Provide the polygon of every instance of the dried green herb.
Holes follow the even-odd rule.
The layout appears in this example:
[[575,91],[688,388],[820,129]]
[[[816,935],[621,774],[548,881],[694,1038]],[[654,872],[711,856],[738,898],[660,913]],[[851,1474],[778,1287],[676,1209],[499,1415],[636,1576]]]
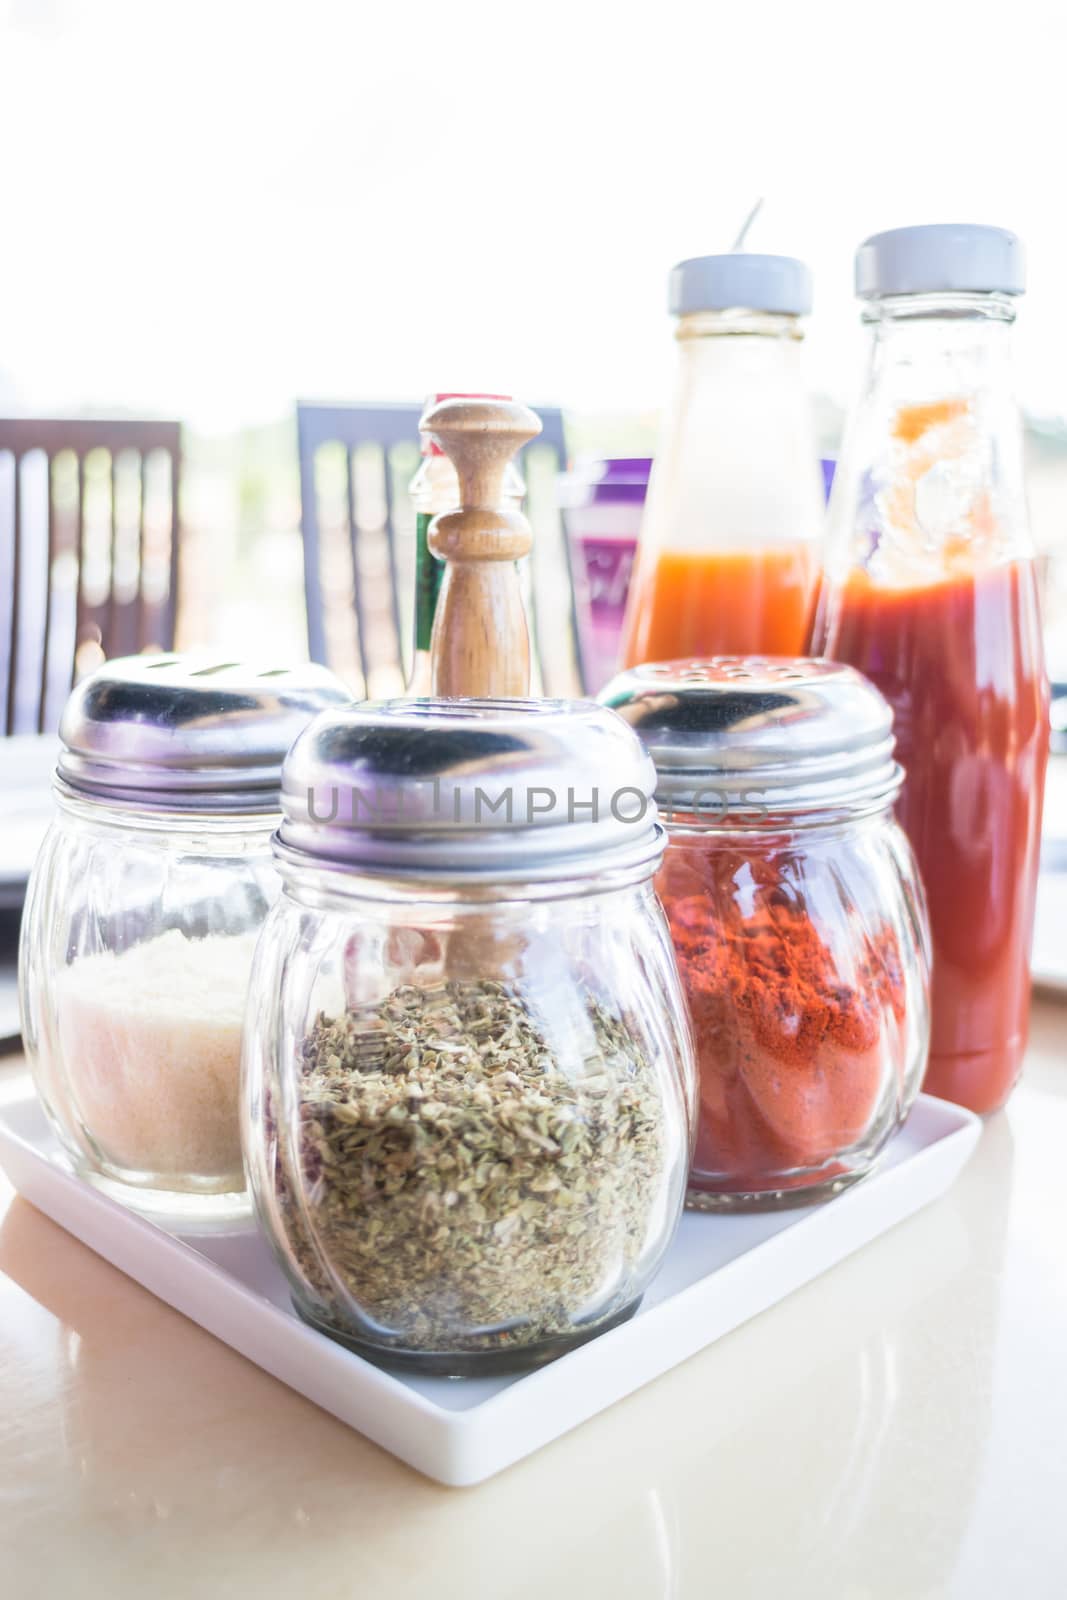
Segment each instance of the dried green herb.
[[297,1182],[281,1160],[278,1197],[287,1233],[325,1321],[353,1334],[347,1295],[376,1329],[374,1342],[417,1350],[481,1350],[546,1341],[619,1311],[650,1234],[660,1221],[669,1140],[661,1085],[633,1033],[590,994],[548,1024],[515,984],[451,980],[432,988],[402,987],[379,1006],[354,1008],[333,1019],[320,1015],[303,1045]]

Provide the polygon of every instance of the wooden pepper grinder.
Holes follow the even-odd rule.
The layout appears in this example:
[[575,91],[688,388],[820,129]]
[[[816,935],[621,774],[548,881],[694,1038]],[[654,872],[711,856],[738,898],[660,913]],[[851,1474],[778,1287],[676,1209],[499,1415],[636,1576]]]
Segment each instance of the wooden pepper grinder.
[[515,401],[452,399],[438,403],[424,416],[423,429],[455,465],[459,481],[461,509],[437,516],[427,534],[432,552],[447,564],[431,638],[431,680],[434,697],[522,698],[530,693],[529,633],[516,562],[530,551],[533,533],[521,512],[500,509],[505,469],[519,448],[541,432],[541,422],[532,410]]

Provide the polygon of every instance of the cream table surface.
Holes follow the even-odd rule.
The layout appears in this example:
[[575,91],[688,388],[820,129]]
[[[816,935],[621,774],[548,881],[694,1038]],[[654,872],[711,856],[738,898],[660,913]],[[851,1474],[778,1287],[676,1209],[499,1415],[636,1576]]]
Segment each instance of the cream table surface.
[[[1067,1007],[1037,1005],[1026,1078],[1007,1111],[990,1122],[971,1165],[949,1195],[764,1315],[554,1445],[479,1488],[452,1491],[431,1484],[266,1375],[124,1277],[0,1185],[0,1593],[4,1600],[287,1596],[297,1600],[596,1597],[816,1597],[820,1600],[998,1600],[1010,1594],[1061,1600],[1067,1578]],[[0,1059],[0,1099],[21,1068]]]

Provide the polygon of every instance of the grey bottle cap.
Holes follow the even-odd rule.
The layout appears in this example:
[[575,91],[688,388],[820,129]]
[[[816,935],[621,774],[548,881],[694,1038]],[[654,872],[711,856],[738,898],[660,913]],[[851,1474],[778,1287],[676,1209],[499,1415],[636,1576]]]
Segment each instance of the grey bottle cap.
[[669,283],[669,309],[673,316],[711,310],[745,309],[784,315],[808,315],[812,306],[812,275],[806,264],[796,258],[739,251],[688,259],[672,268]]
[[712,822],[726,816],[801,814],[844,807],[888,803],[898,790],[902,773],[893,758],[892,709],[874,686],[853,668],[818,659],[722,657],[642,666],[617,676],[602,692],[601,699],[629,723],[651,755],[658,771],[656,799],[666,813],[695,812]]
[[1025,254],[1021,240],[1007,229],[973,224],[933,224],[895,229],[871,236],[858,248],[855,261],[855,290],[860,299],[914,293],[959,292],[997,292],[1018,296],[1025,292]]
[[426,700],[372,702],[323,713],[300,736],[286,760],[283,775],[283,819],[278,838],[284,855],[393,875],[458,877],[482,882],[561,879],[654,865],[663,849],[654,803],[655,771],[640,742],[620,718],[590,700]]
[[270,813],[278,811],[282,761],[289,747],[308,721],[325,707],[348,704],[352,695],[324,666],[253,664],[218,655],[170,655],[114,658],[76,685],[61,717],[58,775],[72,790],[110,802],[177,811]]

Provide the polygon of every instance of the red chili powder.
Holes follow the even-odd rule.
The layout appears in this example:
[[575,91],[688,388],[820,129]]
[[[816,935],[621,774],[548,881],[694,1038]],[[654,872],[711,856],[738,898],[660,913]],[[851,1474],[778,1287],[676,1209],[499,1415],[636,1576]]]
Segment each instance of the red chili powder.
[[[700,1082],[700,1112],[692,1186],[712,1192],[754,1191],[793,1187],[835,1175],[834,1161],[866,1133],[883,1092],[887,1075],[901,1054],[888,1034],[904,1017],[903,977],[896,939],[889,927],[875,937],[857,930],[862,950],[846,981],[796,887],[796,857],[772,854],[756,859],[697,839],[672,843],[659,882],[693,1022]],[[806,1178],[797,1168],[818,1169],[818,1179]]]

